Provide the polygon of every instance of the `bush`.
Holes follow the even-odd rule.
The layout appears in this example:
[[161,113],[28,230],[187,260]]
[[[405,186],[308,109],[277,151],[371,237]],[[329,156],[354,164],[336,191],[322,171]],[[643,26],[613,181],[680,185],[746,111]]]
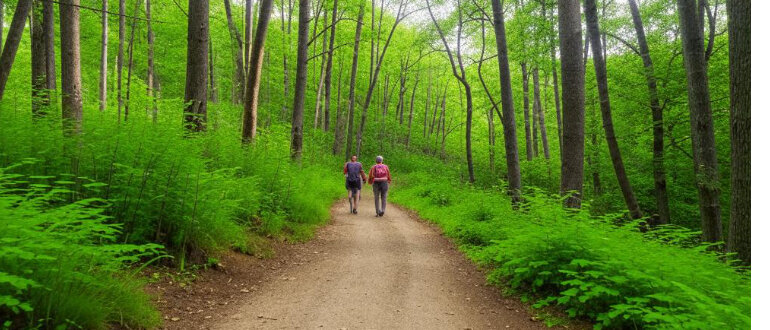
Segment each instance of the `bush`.
[[[461,184],[451,184],[449,180],[424,179],[431,176],[425,173],[409,174],[394,196],[393,200],[415,210],[423,217],[437,223],[449,237],[455,238],[462,249],[476,262],[491,268],[488,280],[501,286],[508,292],[525,293],[525,297],[537,297],[535,308],[553,304],[561,306],[573,317],[587,317],[597,322],[597,327],[623,328],[644,327],[683,328],[750,328],[750,274],[741,273],[706,250],[706,246],[692,244],[697,233],[677,227],[669,226],[643,234],[639,233],[637,223],[618,221],[619,215],[596,217],[585,211],[565,210],[559,198],[530,187],[524,197],[525,203],[517,210],[513,210],[506,195],[473,189]],[[433,195],[433,191],[451,192],[454,203],[449,206],[436,205]]]

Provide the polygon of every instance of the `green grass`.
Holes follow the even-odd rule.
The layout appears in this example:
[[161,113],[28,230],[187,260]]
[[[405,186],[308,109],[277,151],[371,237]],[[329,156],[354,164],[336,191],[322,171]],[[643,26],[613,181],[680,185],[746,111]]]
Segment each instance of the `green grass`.
[[644,234],[639,233],[637,224],[625,222],[620,215],[592,216],[586,211],[570,211],[562,208],[560,198],[529,188],[520,210],[513,210],[507,197],[502,193],[476,188],[422,172],[398,175],[400,185],[392,194],[393,201],[416,211],[423,217],[437,223],[473,261],[490,269],[489,281],[502,287],[505,292],[521,294],[535,302],[535,307],[559,305],[572,317],[588,318],[596,322],[596,327],[622,328],[647,327],[678,328],[749,328],[751,323],[750,273],[742,273],[707,251],[705,246],[691,244],[696,233],[677,227],[670,227]]

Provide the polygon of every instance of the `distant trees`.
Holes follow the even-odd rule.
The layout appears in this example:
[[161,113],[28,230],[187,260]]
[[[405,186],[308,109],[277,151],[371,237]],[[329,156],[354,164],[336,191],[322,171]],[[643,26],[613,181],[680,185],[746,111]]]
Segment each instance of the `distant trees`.
[[187,60],[185,91],[184,121],[187,129],[197,132],[206,130],[207,110],[207,98],[209,39],[209,0],[189,0],[188,5]]
[[81,133],[82,111],[83,104],[82,95],[82,83],[80,61],[80,17],[79,12],[80,0],[61,0],[59,8],[60,17],[61,51],[61,60],[62,68],[61,72],[62,88],[61,105],[62,103],[62,117],[65,134]]
[[235,96],[233,103],[238,104],[242,103],[244,96],[245,81],[244,56],[244,47],[240,32],[233,20],[230,0],[224,0],[224,4],[228,27],[231,35],[231,39],[235,40],[234,62],[235,66],[234,88]]
[[119,39],[116,69],[117,73],[117,85],[116,89],[118,106],[117,117],[120,122],[122,108],[123,106],[122,89],[124,53],[125,33],[125,19],[126,15],[125,4],[125,0],[119,0]]
[[579,1],[569,0],[558,0],[558,13],[561,62],[563,117],[563,140],[561,174],[561,192],[568,195],[565,201],[565,206],[573,208],[580,208],[582,199],[583,184],[585,105],[585,82],[582,49],[582,38],[580,5]]
[[33,1],[32,12],[30,16],[31,24],[31,50],[32,94],[32,113],[36,116],[45,116],[43,107],[50,105],[51,92],[49,85],[48,72],[47,67],[48,63],[47,58],[47,36],[44,17],[44,10],[43,1]]
[[348,106],[347,120],[348,120],[346,148],[346,159],[350,159],[352,155],[352,151],[354,128],[354,118],[356,81],[361,35],[363,20],[363,16],[365,12],[365,8],[363,2],[359,7],[359,12],[357,18],[357,26],[356,28],[352,63],[350,80],[348,98],[347,102]]
[[[108,0],[102,0],[102,11],[101,15],[102,21],[101,48],[100,74],[99,97],[99,107],[100,111],[104,111],[106,109],[107,97],[107,84],[108,62],[108,44],[109,30],[108,26],[109,22],[108,17]],[[149,5],[149,0],[148,0],[148,7]]]

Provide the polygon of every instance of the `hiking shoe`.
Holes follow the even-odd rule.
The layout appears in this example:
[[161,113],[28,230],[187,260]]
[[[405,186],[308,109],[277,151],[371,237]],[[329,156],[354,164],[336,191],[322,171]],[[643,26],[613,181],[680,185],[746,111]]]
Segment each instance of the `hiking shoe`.
[[353,209],[352,213],[355,214],[357,214],[357,210],[355,209]]
[[380,217],[383,217],[384,215],[384,211],[381,211],[379,214]]

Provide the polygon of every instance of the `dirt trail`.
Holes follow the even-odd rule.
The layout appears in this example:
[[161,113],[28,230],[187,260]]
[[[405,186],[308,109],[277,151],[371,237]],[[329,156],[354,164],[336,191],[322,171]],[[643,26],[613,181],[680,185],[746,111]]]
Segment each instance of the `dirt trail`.
[[526,307],[518,301],[500,298],[499,290],[485,285],[484,275],[462,256],[438,230],[395,206],[389,204],[384,218],[375,217],[371,192],[366,190],[357,215],[349,214],[347,201],[337,203],[332,210],[333,222],[319,231],[315,244],[304,262],[282,270],[263,279],[260,289],[232,308],[230,315],[209,326],[218,329],[431,329],[516,329],[545,328],[541,323],[531,321]]

